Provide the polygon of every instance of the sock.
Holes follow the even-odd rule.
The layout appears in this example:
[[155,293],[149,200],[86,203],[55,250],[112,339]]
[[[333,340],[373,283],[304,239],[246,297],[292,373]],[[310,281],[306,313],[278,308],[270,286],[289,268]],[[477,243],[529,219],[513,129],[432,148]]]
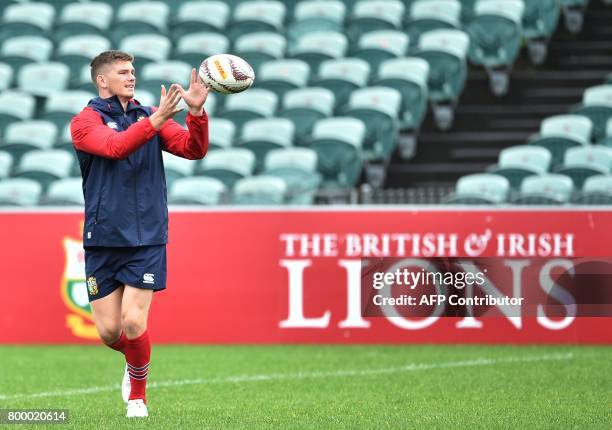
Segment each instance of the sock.
[[125,354],[125,348],[127,341],[128,340],[123,331],[122,331],[118,340],[114,343],[110,345],[106,345],[113,349],[120,352]]
[[149,368],[151,349],[151,344],[148,332],[146,329],[145,332],[135,339],[126,339],[125,352],[126,359],[131,385],[131,392],[128,400],[141,399],[146,403],[146,385]]

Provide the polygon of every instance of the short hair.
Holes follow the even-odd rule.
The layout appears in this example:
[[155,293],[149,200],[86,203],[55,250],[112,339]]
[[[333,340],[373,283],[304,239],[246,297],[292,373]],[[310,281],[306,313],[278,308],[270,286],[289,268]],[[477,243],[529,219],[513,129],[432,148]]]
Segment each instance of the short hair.
[[90,70],[92,82],[97,86],[96,79],[101,69],[105,66],[110,65],[118,61],[125,61],[134,62],[134,57],[130,54],[122,51],[116,50],[108,50],[110,51],[105,51],[96,56],[90,63],[91,70]]

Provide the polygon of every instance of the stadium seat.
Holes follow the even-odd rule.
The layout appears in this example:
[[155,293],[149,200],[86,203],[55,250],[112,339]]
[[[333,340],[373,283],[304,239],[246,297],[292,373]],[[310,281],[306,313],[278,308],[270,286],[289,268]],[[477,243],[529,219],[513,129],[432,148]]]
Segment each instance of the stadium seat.
[[611,173],[612,169],[612,148],[599,145],[590,145],[570,148],[565,152],[563,165],[558,168],[556,172],[567,176],[571,178],[576,188],[580,189],[588,177],[599,175],[607,175]]
[[172,154],[168,152],[164,151],[162,153],[167,187],[170,188],[173,182],[177,179],[193,175],[197,161],[193,160],[189,160]]
[[283,60],[270,61],[263,64],[260,69],[257,78],[257,88],[261,88],[271,90],[281,98],[287,91],[307,86],[310,75],[310,68],[308,64],[303,61],[295,59],[287,59]]
[[584,17],[589,0],[560,0],[562,8],[564,19],[566,29],[571,33],[580,33],[582,30],[584,22]]
[[69,37],[92,35],[105,36],[109,30],[113,17],[113,10],[111,6],[103,2],[96,1],[94,2],[74,2],[69,4],[64,7],[61,13],[56,27],[53,32],[53,37],[57,40],[62,40]]
[[34,113],[36,103],[33,96],[22,92],[11,90],[7,90],[0,93],[0,132],[4,131],[7,125],[22,120],[27,120],[32,118]]
[[233,194],[232,203],[239,205],[281,205],[285,203],[287,191],[287,185],[280,177],[260,175],[241,179],[236,182],[233,188]]
[[210,177],[187,177],[177,179],[173,183],[169,190],[168,197],[168,203],[172,205],[217,205],[223,202],[228,191],[227,186],[220,180]]
[[5,151],[0,151],[0,180],[7,178],[11,173],[13,167],[14,161],[13,156],[9,153]]
[[52,94],[46,101],[42,118],[53,122],[60,129],[73,118],[72,117],[81,111],[95,95],[89,92],[76,90],[74,91],[67,91]]
[[287,204],[306,205],[313,204],[316,192],[321,182],[321,177],[317,170],[317,153],[313,150],[309,148],[288,148],[272,150],[266,155],[263,174],[281,178],[287,185]]
[[462,8],[461,3],[457,0],[419,0],[411,4],[407,23],[406,24],[407,33],[413,46],[417,46],[420,36],[424,33],[435,30],[446,29],[461,29],[461,12]]
[[407,51],[409,43],[409,39],[407,35],[401,31],[391,30],[381,30],[363,34],[359,39],[356,49],[351,56],[365,60],[370,66],[371,70],[377,70],[383,61],[395,58],[403,57]]
[[55,60],[61,62],[69,67],[71,75],[76,82],[80,73],[84,66],[89,66],[92,59],[95,58],[98,54],[111,48],[111,42],[105,37],[92,34],[85,34],[68,37],[62,40],[59,44],[55,58]]
[[365,33],[380,30],[401,30],[405,10],[405,5],[399,0],[370,0],[357,2],[354,7],[347,26],[347,33],[352,41],[356,41]]
[[588,205],[612,205],[612,175],[597,175],[587,178],[584,184],[582,192],[578,197],[573,200],[573,204]]
[[509,197],[510,189],[510,184],[507,179],[502,176],[490,173],[479,173],[461,177],[457,182],[454,194],[445,200],[447,204],[484,205],[493,205],[505,203]]
[[522,39],[522,29],[521,25],[524,8],[523,0],[506,0],[502,2],[487,0],[479,0],[475,6],[475,15],[467,28],[471,41],[468,57],[472,63],[485,67],[489,76],[491,92],[498,96],[504,95],[508,92],[510,74],[521,47]]
[[[224,1],[208,1],[204,2],[198,1],[190,1],[182,4],[179,8],[172,26],[172,35],[175,40],[187,34],[203,32],[216,32],[220,33],[225,29],[230,17],[230,8]],[[226,52],[226,50],[217,52]]]
[[230,148],[210,152],[196,167],[196,175],[212,177],[217,179],[224,183],[226,187],[231,188],[237,180],[252,175],[255,167],[255,155],[251,151],[241,148]]
[[3,91],[7,89],[12,86],[13,80],[13,76],[14,74],[13,69],[9,64],[0,63],[0,91]]
[[573,110],[573,114],[584,116],[590,119],[593,125],[592,133],[594,142],[598,142],[606,136],[606,127],[607,123],[612,117],[612,84],[608,84],[591,87],[585,90],[583,97],[583,101],[581,106]]
[[263,169],[264,161],[266,154],[270,151],[276,149],[289,147],[293,145],[295,133],[295,126],[290,120],[282,118],[266,118],[264,119],[256,119],[245,123],[242,129],[241,135],[238,141],[238,146],[251,150],[255,154],[256,158],[255,171],[259,172]]
[[84,206],[84,198],[82,184],[82,180],[80,177],[70,178],[57,179],[50,183],[45,194],[41,199],[40,204],[45,205],[70,206]]
[[23,178],[11,178],[0,181],[0,206],[34,206],[38,204],[42,191],[42,186],[34,180]]
[[320,31],[342,32],[346,14],[346,6],[343,2],[338,0],[320,1],[306,1],[300,1],[295,8],[293,20],[289,26],[287,32],[289,39],[294,42],[305,34]]
[[341,32],[321,31],[306,34],[296,41],[295,45],[290,51],[290,56],[307,62],[310,66],[312,70],[317,70],[320,64],[325,60],[338,59],[344,57],[348,49],[348,38]]
[[149,34],[139,34],[125,37],[119,44],[119,49],[130,53],[135,56],[134,65],[137,71],[149,62],[163,61],[169,58],[171,47],[171,43],[169,39],[158,34],[151,33]]
[[315,122],[326,117],[330,117],[334,112],[335,98],[333,92],[325,88],[313,87],[298,89],[287,92],[283,98],[283,104],[278,116],[292,121],[295,127],[296,139],[298,143],[303,143],[304,139],[309,135]]
[[72,170],[72,166],[75,160],[73,155],[67,151],[59,149],[50,149],[46,150],[35,150],[25,153],[21,159],[17,167],[13,176],[32,179],[40,183],[45,190],[52,181],[69,177]]
[[282,59],[285,55],[287,47],[287,41],[283,35],[270,32],[258,32],[242,36],[237,39],[234,46],[234,52],[243,58],[250,64],[257,75],[261,65],[268,61],[272,61]]
[[194,67],[198,68],[201,63],[205,58],[215,54],[228,51],[230,44],[229,39],[224,35],[211,32],[203,32],[199,33],[188,34],[181,37],[178,40],[175,54],[173,55],[173,59],[187,63]]
[[439,128],[445,131],[451,127],[454,115],[454,110],[465,85],[467,73],[466,56],[470,41],[467,34],[458,30],[436,30],[425,33],[421,36],[415,56],[423,59],[429,63],[428,88],[436,122]]
[[167,29],[167,24],[170,12],[169,5],[162,1],[150,1],[142,0],[140,1],[133,1],[124,3],[118,8],[114,26],[110,34],[111,34],[115,42],[117,42],[128,36],[132,36],[142,34],[165,34]]
[[528,144],[545,147],[551,152],[552,157],[551,166],[555,167],[559,165],[563,162],[566,150],[572,147],[585,145],[589,145],[592,129],[592,123],[588,118],[578,115],[557,115],[546,119],[542,121],[539,135],[530,138]]
[[216,118],[211,118],[209,121],[209,150],[230,148],[233,144],[236,133],[236,128],[232,121],[228,119]]
[[56,92],[65,90],[68,86],[70,75],[70,68],[61,62],[48,62],[44,63],[31,63],[23,66],[19,72],[17,78],[18,90],[40,97],[46,97]]
[[308,146],[318,154],[318,171],[322,174],[323,180],[322,185],[327,188],[340,188],[353,187],[357,182],[362,170],[362,148],[366,133],[366,126],[361,120],[349,117],[335,117],[319,120],[314,124],[311,141]]
[[23,65],[32,62],[41,62],[50,60],[53,49],[53,43],[47,38],[39,36],[18,36],[4,39],[0,53],[0,61],[10,65],[14,70],[16,74]]
[[530,59],[533,64],[539,65],[543,64],[547,56],[547,46],[549,41],[557,27],[561,9],[559,1],[555,0],[523,0],[525,7],[522,22],[522,30],[523,36],[526,40]]
[[551,163],[552,156],[549,150],[543,147],[532,146],[528,145],[520,145],[507,148],[500,152],[499,161],[497,165],[489,169],[489,173],[493,173],[505,177],[509,182],[512,189],[516,190],[520,189],[521,183],[526,177],[534,175],[540,175],[549,171]]
[[180,61],[161,61],[147,64],[143,68],[137,83],[138,88],[148,91],[154,94],[159,93],[161,85],[165,85],[167,90],[173,82],[181,85],[186,89],[188,88],[192,67],[187,63]]
[[232,120],[239,130],[244,123],[250,120],[260,118],[264,118],[273,116],[277,108],[278,100],[278,96],[274,93],[268,90],[255,88],[242,93],[234,94],[227,98],[224,109],[217,116]]
[[371,69],[367,62],[358,58],[344,58],[335,60],[328,60],[321,63],[318,72],[318,79],[313,83],[318,87],[326,88],[333,92],[335,99],[335,106],[338,107],[345,105],[352,92],[358,89],[366,86],[369,80]]
[[0,147],[1,150],[11,153],[16,163],[18,163],[23,154],[32,150],[50,149],[54,144],[58,133],[58,129],[56,125],[48,121],[36,120],[29,120],[25,121],[15,122],[6,127],[3,141]]
[[612,118],[610,119],[609,119],[607,123],[605,137],[598,142],[602,144],[609,147],[612,147]]
[[569,202],[574,188],[572,179],[564,175],[558,174],[551,173],[547,174],[531,176],[524,179],[521,185],[520,194],[512,200],[512,204],[527,205],[561,205]]
[[3,40],[9,37],[30,35],[39,36],[44,36],[50,31],[53,25],[55,14],[55,9],[52,5],[41,2],[26,2],[18,4],[10,5],[4,11],[0,28],[0,36]]
[[267,0],[261,0],[257,1],[252,1],[241,3],[235,7],[231,23],[228,27],[228,32],[232,41],[247,34],[259,32],[268,32],[283,33],[284,24],[286,13],[286,7],[281,1]]

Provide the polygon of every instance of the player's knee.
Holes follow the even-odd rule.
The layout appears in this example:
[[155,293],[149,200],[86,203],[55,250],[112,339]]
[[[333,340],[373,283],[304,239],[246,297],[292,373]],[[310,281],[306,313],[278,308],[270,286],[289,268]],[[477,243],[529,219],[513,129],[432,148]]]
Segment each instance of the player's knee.
[[96,324],[97,330],[101,338],[105,344],[110,345],[117,341],[121,334],[121,326],[119,322],[111,321]]
[[127,312],[122,315],[122,326],[124,330],[128,336],[134,336],[138,335],[144,331],[146,327],[146,315],[143,315],[139,312]]

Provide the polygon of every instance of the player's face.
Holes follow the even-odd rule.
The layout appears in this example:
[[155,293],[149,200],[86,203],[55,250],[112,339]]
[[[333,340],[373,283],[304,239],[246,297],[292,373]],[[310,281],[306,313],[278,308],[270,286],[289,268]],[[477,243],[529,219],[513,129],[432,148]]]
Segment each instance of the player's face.
[[135,75],[135,70],[131,62],[127,61],[118,61],[113,63],[105,75],[108,87],[108,92],[121,98],[129,99],[133,98],[134,94],[136,78]]

